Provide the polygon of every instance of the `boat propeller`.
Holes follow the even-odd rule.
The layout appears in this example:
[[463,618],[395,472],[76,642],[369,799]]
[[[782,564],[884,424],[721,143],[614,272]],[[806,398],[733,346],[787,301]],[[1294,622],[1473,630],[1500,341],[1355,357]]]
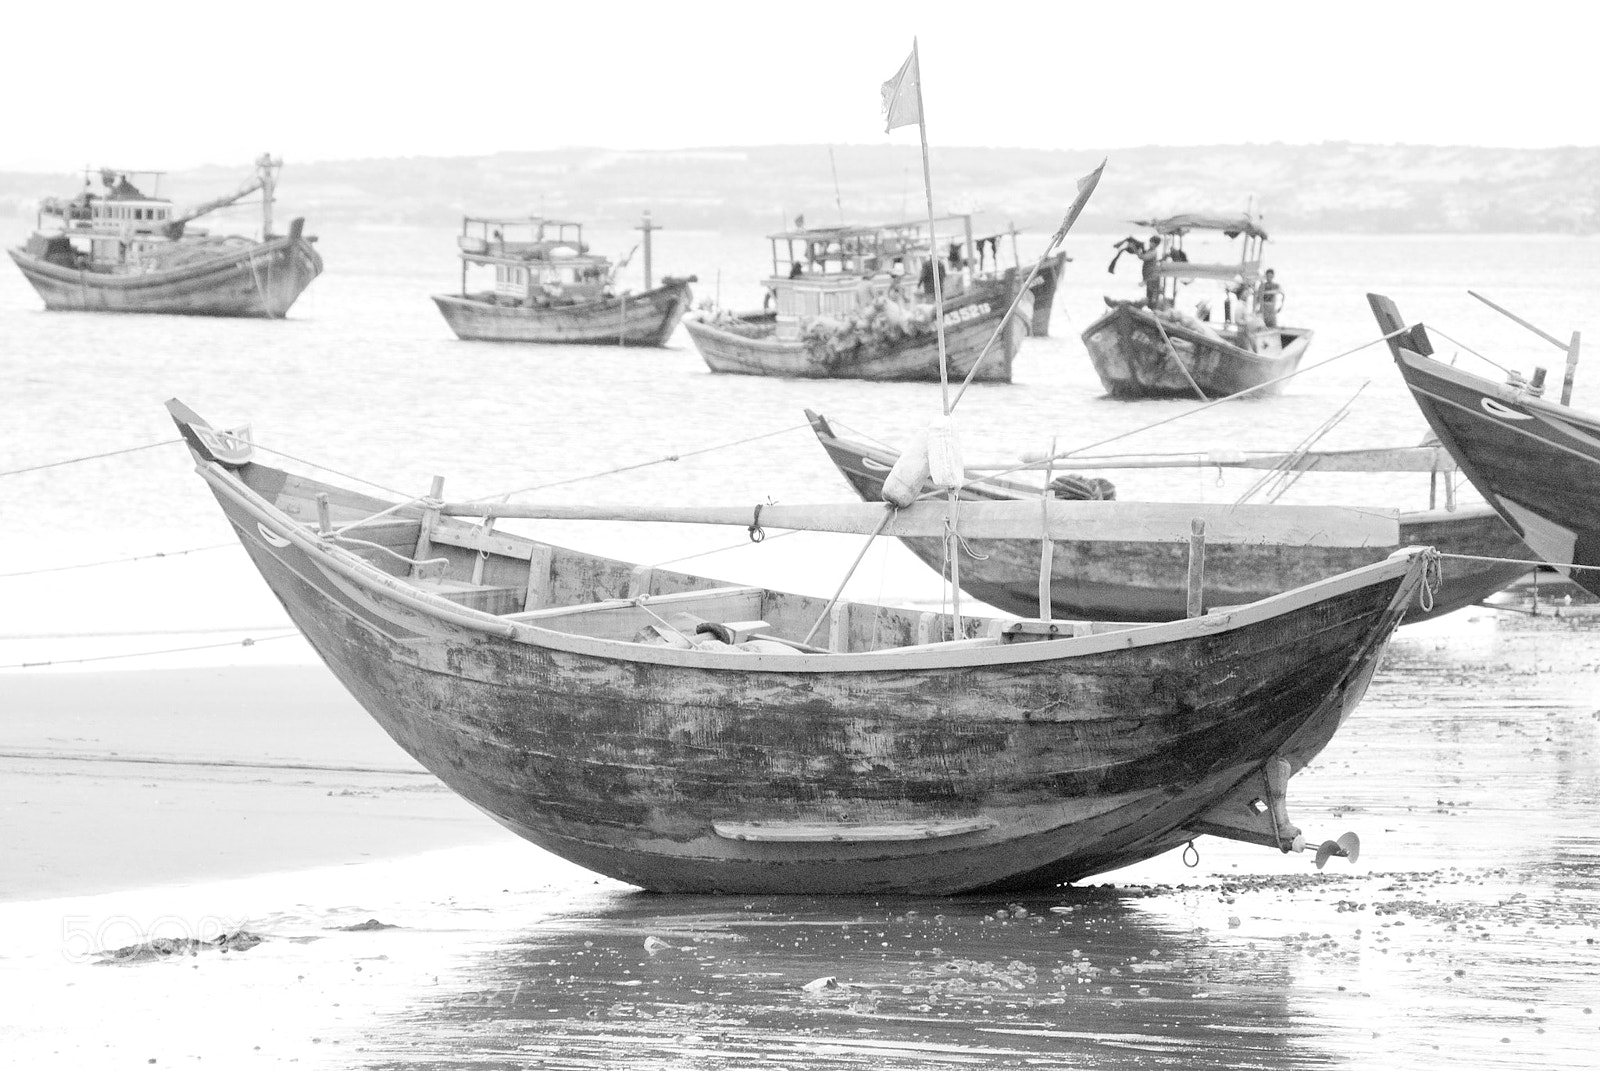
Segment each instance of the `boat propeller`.
[[1315,865],[1319,870],[1323,869],[1330,857],[1345,857],[1353,864],[1358,860],[1360,852],[1360,839],[1354,832],[1347,832],[1333,840],[1325,840],[1317,849],[1315,856]]

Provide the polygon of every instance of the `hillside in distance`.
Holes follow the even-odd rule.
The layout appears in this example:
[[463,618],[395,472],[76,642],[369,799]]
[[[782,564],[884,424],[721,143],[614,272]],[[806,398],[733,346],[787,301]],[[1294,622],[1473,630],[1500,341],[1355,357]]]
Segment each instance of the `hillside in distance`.
[[[1600,229],[1600,146],[1518,149],[1329,143],[1310,145],[1228,145],[1066,151],[934,146],[931,161],[938,212],[970,212],[1035,231],[1052,229],[1072,196],[1076,179],[1108,157],[1105,176],[1080,226],[1101,233],[1126,229],[1130,219],[1183,211],[1230,212],[1253,206],[1270,228],[1305,232],[1590,233]],[[920,151],[915,145],[767,146],[653,151],[574,149],[444,158],[422,157],[286,163],[280,183],[278,219],[305,214],[314,227],[340,224],[453,225],[462,214],[549,215],[608,225],[632,225],[647,208],[657,221],[672,228],[769,231],[787,228],[802,213],[810,225],[894,220],[924,215]],[[0,173],[0,214],[28,225],[38,197],[71,194],[81,178],[65,172],[59,175]],[[183,205],[232,189],[249,171],[248,160],[235,167],[211,166],[166,175],[161,192]]]

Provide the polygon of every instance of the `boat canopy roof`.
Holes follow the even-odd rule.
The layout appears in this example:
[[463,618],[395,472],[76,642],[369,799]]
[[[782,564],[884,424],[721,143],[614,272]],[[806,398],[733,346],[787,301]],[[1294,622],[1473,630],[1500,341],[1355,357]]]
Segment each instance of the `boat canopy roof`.
[[1228,282],[1244,282],[1253,285],[1260,278],[1260,261],[1248,261],[1232,263],[1202,263],[1173,260],[1160,262],[1157,268],[1158,274],[1165,278],[1196,279],[1213,279]]
[[468,215],[463,217],[463,226],[475,224],[493,226],[521,226],[562,228],[567,227],[581,227],[582,223],[539,216],[497,216],[481,217]]
[[[807,228],[801,227],[767,235],[769,240],[831,241],[849,237],[925,233],[929,223],[928,219],[918,219],[872,224],[862,224]],[[970,215],[961,214],[935,218],[933,222],[936,229],[942,224],[960,224],[964,230],[970,220]]]
[[1249,237],[1264,239],[1268,237],[1267,233],[1254,218],[1246,214],[1225,216],[1186,213],[1161,218],[1137,220],[1133,222],[1163,235],[1180,235],[1191,230],[1210,230],[1221,231],[1230,239],[1243,234]]

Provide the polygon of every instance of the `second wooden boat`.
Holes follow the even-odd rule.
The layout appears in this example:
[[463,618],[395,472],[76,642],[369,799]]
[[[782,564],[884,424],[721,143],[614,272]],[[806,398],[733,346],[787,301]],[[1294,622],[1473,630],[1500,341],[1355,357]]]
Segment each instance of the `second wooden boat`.
[[[385,501],[254,462],[249,441],[214,429],[179,402],[168,406],[203,478],[262,576],[326,664],[393,739],[455,791],[517,834],[577,864],[648,889],[682,892],[924,894],[1050,886],[1147,858],[1206,833],[1294,851],[1307,845],[1286,814],[1287,779],[1323,748],[1366,690],[1389,636],[1421,586],[1432,552],[1414,547],[1366,568],[1223,613],[1146,627],[965,619],[825,600],[616,561],[491,529],[512,506],[439,500]],[[1317,856],[1355,853],[1349,840],[1324,843]],[[942,515],[909,510],[918,523],[943,524]],[[826,625],[816,647],[804,640],[819,620]],[[853,506],[870,524],[883,510]]]
[[[652,285],[650,234],[658,228],[646,215],[643,225],[645,254],[645,290],[636,293],[618,287],[615,279],[621,266],[590,252],[583,240],[581,223],[540,218],[465,217],[458,242],[461,265],[461,294],[432,296],[452,331],[462,340],[664,347],[690,304],[692,278],[664,278],[660,287]],[[470,291],[469,271],[473,267],[493,272],[492,289]]]
[[1407,326],[1391,299],[1371,293],[1369,301],[1407,385],[1431,427],[1476,488],[1535,553],[1593,594],[1600,594],[1600,422],[1600,417],[1543,397],[1543,369],[1530,380],[1515,373],[1502,385],[1431,358],[1432,345],[1421,323],[1398,335]]
[[[1170,541],[1124,541],[1055,539],[1050,553],[1050,602],[1053,615],[1142,622],[1177,620],[1188,612],[1189,553],[1187,545]],[[1393,546],[1309,545],[1299,547],[1250,541],[1228,543],[1210,539],[1205,546],[1203,606],[1217,606],[1249,602],[1383,559]],[[1007,613],[1032,615],[1039,613],[1040,540],[1036,539],[969,539],[960,570],[962,590]],[[1464,506],[1456,509],[1400,512],[1398,544],[1434,546],[1442,552],[1519,559],[1528,553],[1520,538],[1488,506]],[[1405,615],[1407,624],[1427,620],[1482,601],[1526,573],[1527,565],[1446,559],[1441,566],[1441,583],[1428,602],[1414,607]],[[807,409],[807,416],[830,459],[863,501],[883,501],[883,484],[899,455],[896,451],[836,435],[826,418]],[[972,501],[1040,500],[1041,488],[1016,480],[994,478],[968,485],[962,496]],[[902,543],[931,569],[944,570],[945,544],[941,538],[904,538]],[[1093,495],[1098,489],[1078,481],[1064,494]],[[1298,506],[1251,506],[1291,516]],[[1210,509],[1234,513],[1225,505]]]
[[[1083,341],[1105,390],[1114,398],[1225,397],[1249,389],[1262,396],[1281,390],[1274,382],[1296,370],[1313,336],[1312,330],[1277,325],[1279,290],[1265,288],[1261,268],[1261,249],[1268,236],[1252,216],[1222,217],[1182,215],[1140,222],[1166,243],[1143,254],[1147,296],[1142,302],[1107,298],[1108,312],[1082,332]],[[1203,263],[1189,260],[1182,242],[1191,231],[1216,231],[1243,241],[1240,260],[1232,263]],[[1218,292],[1196,300],[1182,289],[1197,281],[1211,282]]]

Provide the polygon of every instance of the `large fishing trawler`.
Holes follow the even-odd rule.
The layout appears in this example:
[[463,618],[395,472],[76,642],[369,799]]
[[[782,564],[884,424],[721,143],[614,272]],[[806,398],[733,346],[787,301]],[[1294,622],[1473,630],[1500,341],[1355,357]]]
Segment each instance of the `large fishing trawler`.
[[[180,212],[159,191],[164,172],[108,169],[86,171],[82,189],[72,198],[46,198],[39,206],[36,230],[24,245],[7,251],[51,310],[156,313],[281,318],[323,267],[300,218],[293,219],[285,236],[273,233],[272,207],[281,160],[264,154],[255,161],[255,173],[233,192]],[[262,239],[214,234],[189,225],[197,219],[259,191],[262,197]]]

